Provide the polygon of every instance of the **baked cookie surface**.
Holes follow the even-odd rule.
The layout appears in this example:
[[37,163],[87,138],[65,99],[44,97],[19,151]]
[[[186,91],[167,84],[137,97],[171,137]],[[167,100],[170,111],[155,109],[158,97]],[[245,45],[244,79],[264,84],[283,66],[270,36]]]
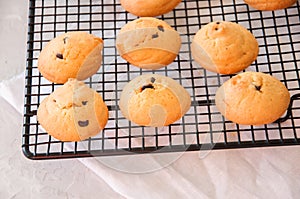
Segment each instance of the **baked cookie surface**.
[[99,133],[106,125],[108,118],[108,109],[102,98],[98,93],[87,86],[82,82],[75,79],[70,79],[61,87],[60,87],[42,101],[38,109],[37,118],[42,127],[52,136],[61,141],[77,141],[84,140]]
[[137,16],[144,17],[152,17],[160,15],[165,14],[173,10],[181,1],[182,0],[121,0],[120,2],[123,8],[129,12]]
[[235,76],[223,84],[216,92],[216,105],[218,109],[225,118],[238,124],[251,125],[259,125],[272,123],[282,116],[289,106],[290,98],[289,90],[278,80],[270,75],[258,72],[246,72]]
[[179,52],[181,45],[181,39],[179,33],[164,21],[155,18],[149,17],[143,17],[130,22],[123,26],[117,36],[116,43],[116,47],[121,57],[133,65],[145,69],[158,69],[166,66],[174,61]]
[[244,2],[248,4],[250,6],[258,10],[270,10],[268,11],[275,10],[283,9],[287,8],[291,6],[297,2],[297,0],[244,0]]
[[196,34],[193,40],[191,47],[192,56],[197,63],[204,68],[210,71],[222,74],[232,74],[240,71],[250,66],[253,61],[255,61],[258,55],[259,49],[258,43],[256,39],[247,29],[240,25],[236,23],[223,21],[218,21],[216,22],[212,22],[206,25],[199,30]]
[[79,80],[84,80],[91,76],[97,72],[101,65],[102,59],[102,55],[103,43],[102,39],[95,36],[91,34],[84,32],[68,32],[58,36],[50,41],[42,50],[39,56],[38,61],[38,68],[42,75],[47,79],[52,82],[57,83],[65,83],[70,78],[75,78]]
[[130,81],[124,88],[121,94],[119,105],[122,113],[127,119],[139,125],[157,127],[166,126],[173,123],[178,120],[189,110],[191,103],[190,95],[181,85],[171,78],[155,74],[149,74],[147,75],[142,75]]

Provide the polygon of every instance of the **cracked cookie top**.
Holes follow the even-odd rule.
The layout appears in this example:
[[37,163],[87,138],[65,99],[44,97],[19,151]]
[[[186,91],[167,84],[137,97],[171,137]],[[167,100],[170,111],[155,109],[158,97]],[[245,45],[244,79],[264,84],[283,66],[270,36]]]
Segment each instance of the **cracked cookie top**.
[[102,53],[103,43],[102,39],[95,36],[91,34],[84,32],[77,31],[75,32],[69,32],[62,34],[48,42],[46,46],[42,50],[39,56],[38,61],[38,68],[42,75],[47,79],[52,82],[57,83],[63,83],[67,82],[69,78],[76,78],[79,80],[84,80],[97,72],[101,65],[102,59]]
[[48,133],[57,139],[63,141],[78,141],[86,139],[99,133],[106,125],[108,118],[108,110],[106,105],[103,101],[101,96],[98,93],[87,86],[82,82],[75,79],[69,79],[64,85],[58,88],[42,101],[38,109],[37,117],[39,122]]
[[154,74],[148,74],[139,76],[129,82],[124,88],[121,95],[119,105],[123,115],[128,119],[139,125],[157,127],[166,126],[173,123],[178,120],[189,110],[191,103],[190,95],[181,85],[171,78],[165,76]]
[[259,125],[272,123],[284,114],[289,105],[290,99],[290,94],[286,87],[277,79],[270,75],[258,72],[246,72],[235,76],[223,84],[216,92],[216,105],[219,111],[229,120],[239,124],[252,125]]
[[155,18],[147,17],[143,17],[130,22],[121,28],[117,37],[116,42],[116,46],[118,51],[121,56],[131,64],[138,67],[146,69],[157,69],[166,66],[172,62],[176,57],[179,52],[181,45],[181,39],[179,33],[164,21]]
[[256,60],[259,50],[258,43],[252,33],[242,26],[236,23],[223,21],[219,21],[215,22],[212,22],[206,25],[199,30],[196,34],[193,40],[191,47],[191,51],[194,59],[199,65],[208,70],[214,72],[222,74],[232,74],[240,71],[250,66],[253,61]]

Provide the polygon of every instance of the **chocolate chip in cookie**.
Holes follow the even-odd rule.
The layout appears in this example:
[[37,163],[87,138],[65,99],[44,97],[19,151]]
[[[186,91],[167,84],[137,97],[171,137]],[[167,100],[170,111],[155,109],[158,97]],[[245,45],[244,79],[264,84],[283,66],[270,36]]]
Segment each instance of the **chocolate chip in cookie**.
[[63,59],[63,55],[61,53],[57,53],[56,56],[58,59]]
[[141,88],[141,92],[142,91],[146,89],[154,89],[154,86],[151,84],[147,84],[149,85],[145,85]]
[[63,40],[64,44],[66,44],[66,43],[69,38],[68,37],[64,37]]
[[89,120],[84,120],[86,121],[78,121],[78,125],[81,127],[85,127],[89,125]]
[[154,34],[152,35],[152,39],[158,38],[159,36],[157,32],[156,34]]
[[153,83],[154,83],[156,79],[153,77],[152,76],[150,81]]
[[159,31],[164,32],[164,27],[161,25],[157,26],[157,27]]

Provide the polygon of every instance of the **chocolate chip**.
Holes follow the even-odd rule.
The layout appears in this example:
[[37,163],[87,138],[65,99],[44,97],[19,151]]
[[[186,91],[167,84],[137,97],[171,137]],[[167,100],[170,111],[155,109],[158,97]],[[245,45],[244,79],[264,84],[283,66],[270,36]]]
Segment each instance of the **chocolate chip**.
[[261,86],[256,86],[255,84],[255,87],[257,91],[261,91]]
[[164,27],[161,25],[157,26],[157,27],[159,31],[164,32]]
[[85,120],[87,121],[78,121],[78,125],[81,127],[85,127],[89,125],[89,120]]
[[141,92],[142,91],[146,89],[154,89],[154,86],[151,84],[149,84],[144,86],[141,88]]
[[[217,25],[221,23],[220,22],[216,22]],[[216,27],[215,30],[218,31],[218,27]]]
[[150,81],[153,83],[154,83],[156,79],[153,77],[152,76]]
[[158,38],[159,36],[157,32],[156,34],[154,34],[152,35],[152,39]]
[[87,105],[88,101],[82,101],[82,105]]
[[57,53],[56,56],[57,58],[62,59],[63,59],[63,55],[59,53]]
[[65,43],[66,45],[66,42],[68,38],[69,37],[67,37],[63,38],[64,45]]

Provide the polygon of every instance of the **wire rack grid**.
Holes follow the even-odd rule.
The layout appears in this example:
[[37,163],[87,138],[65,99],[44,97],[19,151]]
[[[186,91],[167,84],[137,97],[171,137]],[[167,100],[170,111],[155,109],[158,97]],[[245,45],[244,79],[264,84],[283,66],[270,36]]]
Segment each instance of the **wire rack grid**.
[[[25,155],[32,159],[47,159],[118,155],[144,153],[175,152],[183,151],[256,147],[294,145],[300,144],[300,84],[299,80],[300,50],[300,11],[299,2],[288,9],[276,11],[258,11],[249,7],[241,0],[226,0],[220,1],[200,0],[183,0],[177,8],[168,14],[158,17],[171,25],[181,34],[182,42],[182,47],[176,60],[167,67],[153,71],[142,70],[130,65],[119,56],[115,47],[115,38],[121,27],[137,18],[126,12],[117,0],[30,0],[29,9],[27,64],[25,82],[25,103],[23,141],[22,147]],[[190,45],[194,35],[203,25],[216,20],[232,21],[240,24],[252,32],[259,42],[260,52],[257,60],[245,71],[258,71],[270,74],[281,80],[290,91],[292,98],[291,104],[285,117],[273,124],[257,126],[238,125],[224,119],[215,107],[214,100],[216,89],[232,76],[226,75],[220,75],[206,71],[193,61],[190,51]],[[42,77],[37,68],[37,60],[40,52],[47,42],[58,35],[70,31],[85,31],[101,37],[104,41],[103,64],[99,71],[84,82],[101,94],[109,109],[109,120],[107,126],[99,135],[80,142],[65,143],[57,140],[47,134],[37,121],[36,114],[40,102],[52,92],[61,85],[51,83]],[[128,81],[139,75],[153,73],[165,75],[171,77],[183,85],[191,95],[192,105],[190,109],[182,119],[169,126],[161,128],[153,128],[137,126],[124,118],[118,107],[118,102],[122,89]]]

